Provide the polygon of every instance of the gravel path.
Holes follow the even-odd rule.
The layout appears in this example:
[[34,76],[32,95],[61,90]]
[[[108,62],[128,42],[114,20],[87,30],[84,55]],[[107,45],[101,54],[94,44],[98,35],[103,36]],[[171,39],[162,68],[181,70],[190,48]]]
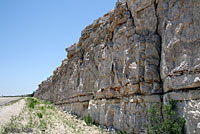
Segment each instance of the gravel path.
[[2,106],[8,103],[16,100],[22,98],[20,97],[0,97],[0,106]]
[[[12,116],[16,116],[19,115],[25,105],[25,101],[26,100],[22,99],[21,100],[11,105],[5,106],[1,106],[0,109],[0,127],[4,124],[8,123],[12,117]],[[1,101],[4,102],[9,102],[7,101]],[[8,99],[9,101],[11,100],[9,99]],[[12,100],[13,102],[13,99]]]

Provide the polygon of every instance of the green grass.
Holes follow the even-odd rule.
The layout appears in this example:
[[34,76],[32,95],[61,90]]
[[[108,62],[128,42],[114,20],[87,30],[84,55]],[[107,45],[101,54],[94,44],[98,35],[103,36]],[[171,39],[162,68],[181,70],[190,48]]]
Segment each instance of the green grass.
[[28,97],[30,98],[27,98],[27,104],[29,108],[34,109],[36,104],[39,104],[39,101],[35,100],[37,99],[32,98]]
[[24,98],[21,98],[14,100],[6,104],[5,106],[8,106],[16,103],[23,99]]
[[42,113],[37,113],[37,115],[40,119],[41,118],[43,117]]
[[86,116],[85,115],[84,120],[87,125],[92,125],[93,123],[93,121],[91,116],[88,112],[88,116]]

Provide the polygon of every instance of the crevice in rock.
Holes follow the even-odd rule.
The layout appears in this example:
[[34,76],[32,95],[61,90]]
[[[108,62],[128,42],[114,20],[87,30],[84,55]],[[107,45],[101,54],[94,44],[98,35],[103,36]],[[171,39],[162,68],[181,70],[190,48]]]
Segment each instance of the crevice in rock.
[[157,14],[157,10],[158,4],[157,6],[158,2],[157,4],[156,0],[154,0],[154,5],[155,11],[155,15],[157,19],[156,34],[157,34],[161,37],[158,32],[159,22],[158,15]]
[[192,88],[188,88],[178,89],[173,89],[169,91],[163,93],[163,95],[174,92],[177,93],[184,92],[188,92],[193,91],[200,90],[200,87],[196,87]]
[[167,75],[168,77],[179,76],[187,74],[187,75],[190,74],[199,74],[200,73],[200,69],[195,69],[197,70],[184,70],[176,71],[172,72]]
[[163,96],[159,96],[161,97],[160,102],[161,100],[160,112],[162,121],[164,119],[163,110],[163,104],[164,104],[163,100]]
[[[158,6],[158,2],[159,1],[155,0],[154,1],[155,15],[157,19],[156,32],[157,36],[158,35],[160,39],[160,55],[159,66],[158,64],[159,70],[158,68],[159,74],[160,74],[162,55],[162,37],[159,33],[158,29],[160,21],[159,23],[158,9],[157,11]],[[162,92],[161,94],[160,92],[161,102],[160,108],[161,120],[165,119],[164,118],[163,107],[164,102],[163,98],[164,92],[163,86],[163,82],[161,78],[161,75],[159,75],[160,77],[160,85]]]
[[84,51],[81,47],[80,51],[81,55],[80,59],[83,61],[84,59]]
[[[92,99],[85,100],[79,101],[81,100],[70,101],[66,102],[66,100],[72,99],[76,99],[77,97],[77,99],[81,96],[74,97],[68,98],[70,99],[63,100],[63,102],[60,102],[54,104],[56,105],[62,105],[66,104],[79,103],[89,102],[89,101],[93,100],[97,101],[98,100],[108,100],[106,101],[111,100],[122,100],[124,99],[128,101],[129,99],[130,101],[130,97],[136,98],[139,97],[145,97],[154,96],[158,96],[158,94],[151,94],[147,95],[139,93],[137,93],[130,95],[118,96],[108,97],[96,98],[95,96],[91,96]],[[161,101],[162,103],[162,100]]]
[[132,20],[133,26],[134,28],[135,26],[134,19],[132,14],[130,10],[129,11],[128,3],[126,1],[126,5],[127,11],[128,11],[130,15],[130,19]]
[[[160,55],[159,66],[158,64],[159,69],[158,70],[160,75],[160,70],[161,66],[161,62],[162,54],[161,56],[162,52],[162,37],[159,33],[158,30],[159,24],[159,22],[160,24],[159,19],[157,11],[158,12],[157,10],[158,6],[158,2],[159,1],[155,0],[154,1],[155,15],[157,19],[156,33],[159,37],[160,39]],[[162,89],[163,94],[164,92],[164,91],[162,87],[163,87],[163,82],[161,78],[161,77],[159,74],[160,78],[160,86]]]

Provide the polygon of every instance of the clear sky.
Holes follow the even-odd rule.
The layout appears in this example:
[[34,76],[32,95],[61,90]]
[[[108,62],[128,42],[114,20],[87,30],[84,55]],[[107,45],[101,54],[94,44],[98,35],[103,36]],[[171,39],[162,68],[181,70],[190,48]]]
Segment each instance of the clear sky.
[[0,95],[15,95],[31,93],[36,90],[39,84],[53,73],[54,69],[61,64],[61,62],[66,56],[65,48],[78,41],[81,31],[94,20],[102,16],[109,11],[113,9],[117,0],[0,0]]

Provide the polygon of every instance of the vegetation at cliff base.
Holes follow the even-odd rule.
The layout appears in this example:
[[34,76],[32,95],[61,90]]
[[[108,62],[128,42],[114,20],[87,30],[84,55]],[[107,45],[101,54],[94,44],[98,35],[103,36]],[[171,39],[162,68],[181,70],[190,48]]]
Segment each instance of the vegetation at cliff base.
[[159,108],[154,104],[152,105],[148,111],[149,123],[147,123],[147,126],[148,134],[184,134],[185,119],[183,117],[177,116],[176,112],[175,114],[176,102],[171,100],[170,100],[168,104],[163,104],[162,109],[163,118],[161,115],[161,112]]
[[23,100],[25,103],[23,108],[21,112],[18,116],[12,116],[11,120],[7,123],[0,126],[0,134],[10,134],[15,132],[18,133],[25,133],[38,134],[42,133],[53,134],[58,134],[62,133],[71,134],[86,134],[90,133],[99,134],[106,134],[110,133],[107,130],[92,124],[93,123],[91,115],[86,116],[84,119],[85,121],[77,119],[77,117],[66,112],[61,111],[61,110],[50,102],[41,100],[32,97],[28,97]]
[[86,116],[85,115],[84,120],[87,125],[92,125],[93,122],[92,119],[91,115],[88,113],[88,116]]

